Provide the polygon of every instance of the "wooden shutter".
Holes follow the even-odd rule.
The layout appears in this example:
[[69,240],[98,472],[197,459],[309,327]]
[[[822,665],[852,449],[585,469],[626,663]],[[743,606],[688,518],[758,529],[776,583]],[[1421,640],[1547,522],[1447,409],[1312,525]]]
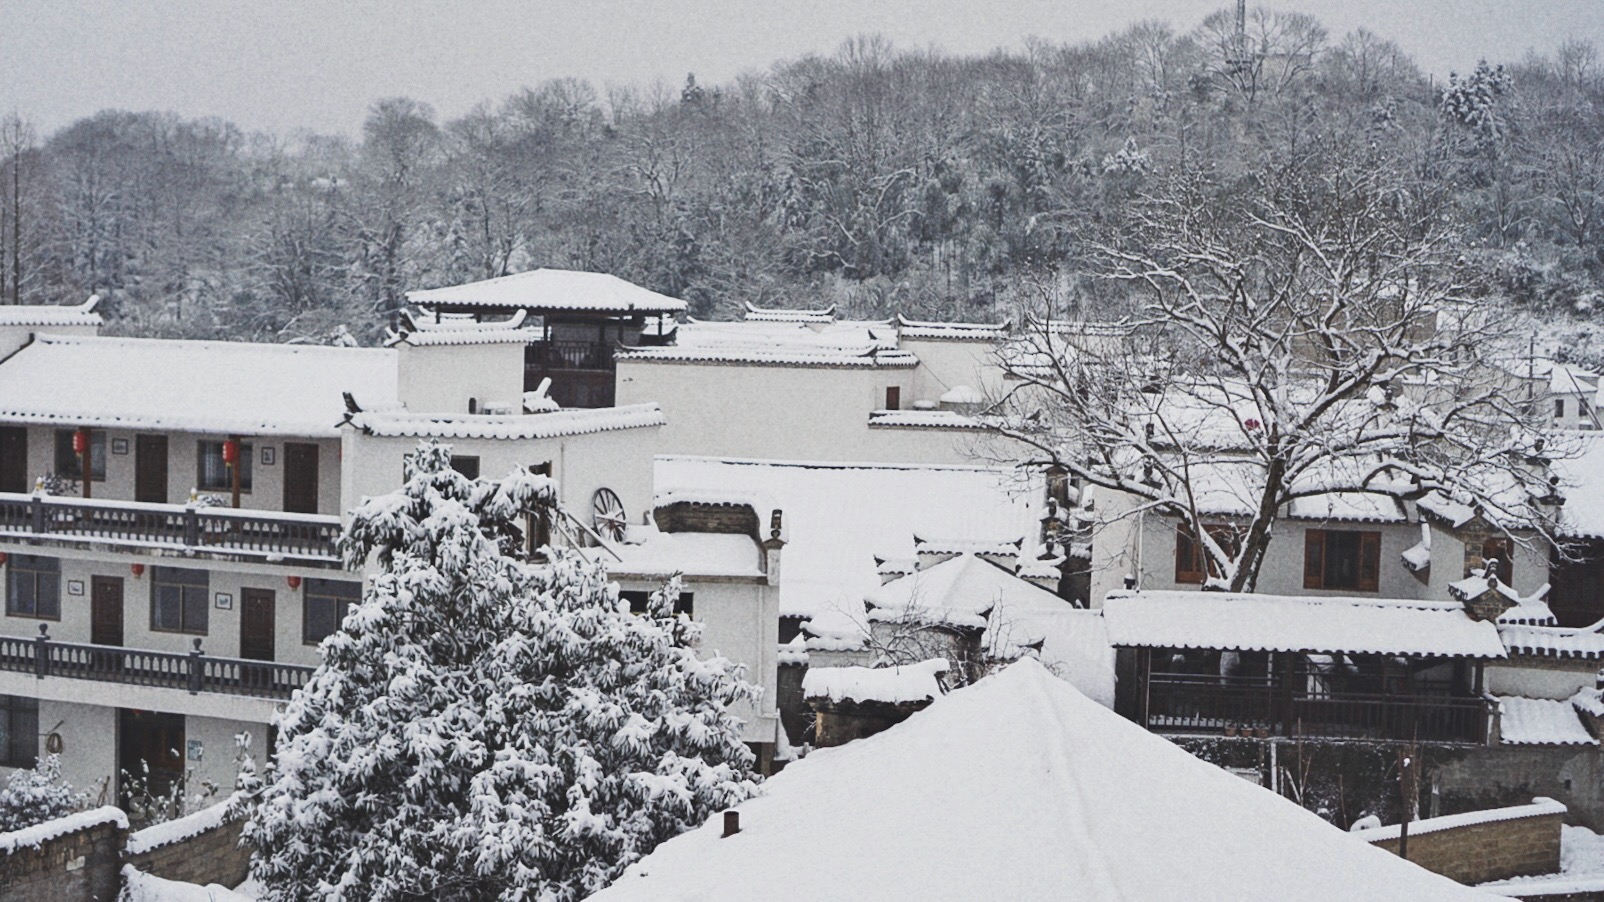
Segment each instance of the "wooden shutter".
[[1305,534],[1304,589],[1323,589],[1325,531],[1316,529],[1308,529]]
[[1360,591],[1375,592],[1379,590],[1380,540],[1381,536],[1380,532],[1361,532],[1360,537],[1360,546],[1358,587]]
[[1186,525],[1181,523],[1177,528],[1175,558],[1175,582],[1200,584],[1204,581],[1199,550]]

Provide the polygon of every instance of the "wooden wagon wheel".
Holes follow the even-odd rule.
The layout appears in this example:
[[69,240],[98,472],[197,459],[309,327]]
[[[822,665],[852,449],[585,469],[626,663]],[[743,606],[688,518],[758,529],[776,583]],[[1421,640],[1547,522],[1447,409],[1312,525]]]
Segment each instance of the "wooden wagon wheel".
[[593,527],[602,537],[615,542],[623,540],[627,523],[626,512],[619,497],[611,489],[603,487],[596,490],[592,498]]

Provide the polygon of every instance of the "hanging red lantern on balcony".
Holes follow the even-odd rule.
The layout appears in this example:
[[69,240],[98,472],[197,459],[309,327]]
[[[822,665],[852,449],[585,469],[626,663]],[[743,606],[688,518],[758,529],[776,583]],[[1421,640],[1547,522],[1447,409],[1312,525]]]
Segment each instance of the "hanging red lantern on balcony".
[[141,577],[145,569],[145,565],[141,563],[134,563],[129,566],[135,579]]
[[301,585],[302,581],[302,577],[295,575],[289,575],[287,578],[287,583],[292,590],[298,589]]
[[74,431],[72,441],[72,446],[74,454],[82,457],[89,451],[89,434],[87,429],[79,429]]
[[234,439],[227,439],[222,446],[222,455],[224,463],[232,466],[238,461],[239,451],[239,442]]

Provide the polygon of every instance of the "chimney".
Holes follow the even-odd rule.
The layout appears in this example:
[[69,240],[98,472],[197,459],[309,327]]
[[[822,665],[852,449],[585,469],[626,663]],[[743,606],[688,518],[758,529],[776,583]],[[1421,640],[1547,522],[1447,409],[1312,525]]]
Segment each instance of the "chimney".
[[741,832],[739,812],[735,810],[728,810],[723,813],[723,838],[727,838]]
[[781,551],[786,543],[783,537],[783,512],[777,508],[771,512],[769,528],[769,537],[760,542],[763,554],[763,569],[768,585],[777,586],[780,581]]

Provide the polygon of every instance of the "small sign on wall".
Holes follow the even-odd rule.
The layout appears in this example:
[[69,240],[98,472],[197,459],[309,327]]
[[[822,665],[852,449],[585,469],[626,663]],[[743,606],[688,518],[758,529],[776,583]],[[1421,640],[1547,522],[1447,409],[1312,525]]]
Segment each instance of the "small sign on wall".
[[111,453],[115,455],[125,455],[129,453],[129,441],[125,438],[115,438],[111,440]]
[[203,744],[201,740],[195,739],[188,739],[186,743],[186,758],[191,761],[198,762],[202,761],[203,751]]
[[264,446],[261,450],[260,457],[262,466],[270,466],[274,465],[276,456],[274,447],[270,446]]
[[214,604],[217,609],[224,610],[231,610],[233,606],[233,597],[231,593],[215,593],[214,600]]
[[71,596],[83,596],[85,593],[85,583],[81,580],[69,580],[67,583],[67,593]]

